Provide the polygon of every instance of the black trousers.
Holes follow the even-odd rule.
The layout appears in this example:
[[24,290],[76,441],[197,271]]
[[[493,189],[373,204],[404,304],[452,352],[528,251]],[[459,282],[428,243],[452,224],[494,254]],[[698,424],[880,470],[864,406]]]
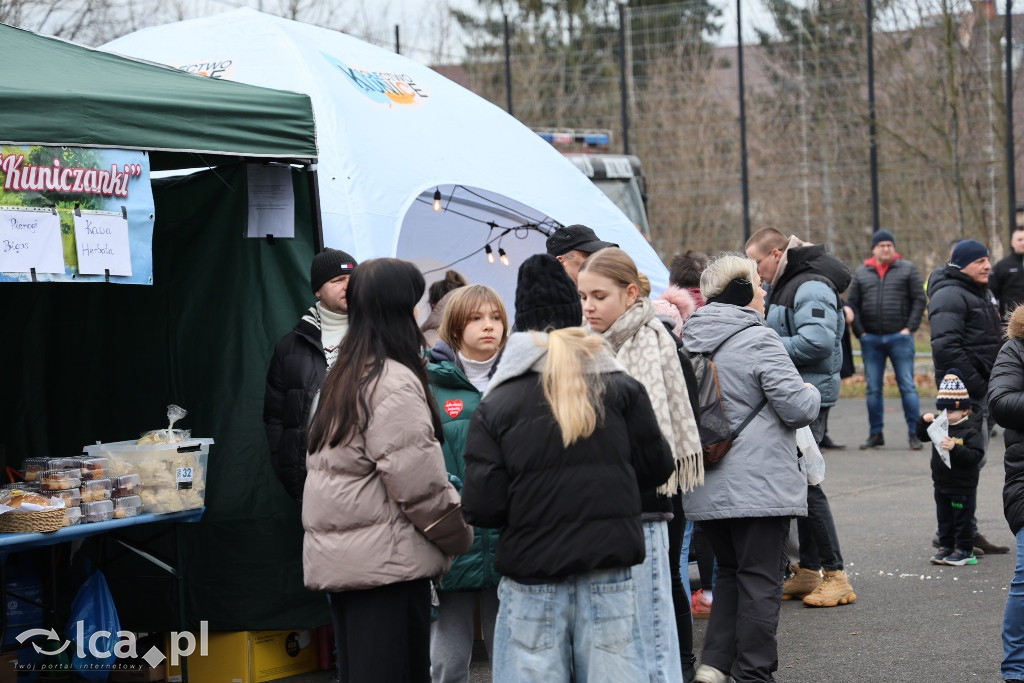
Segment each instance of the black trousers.
[[945,493],[936,488],[934,494],[936,509],[940,546],[947,548],[954,548],[969,553],[973,551],[973,540],[976,534],[973,526],[973,522],[976,509],[976,495],[969,495]]
[[427,578],[369,589],[330,593],[330,600],[339,664],[339,680],[345,683],[430,683],[429,635],[430,631],[430,586]]
[[713,548],[719,567],[714,592],[714,606],[711,611],[702,652],[701,662],[730,674],[737,683],[773,681],[772,673],[778,669],[777,630],[781,603],[783,575],[785,569],[784,546],[790,523],[789,517],[761,517],[706,521],[700,523]]
[[[686,520],[684,515],[681,493],[677,492],[672,498],[673,508],[673,519],[668,523],[670,574],[672,590],[672,595],[684,681],[689,679],[689,672],[693,670],[695,659],[693,653],[693,624],[690,612],[690,604],[685,591],[681,569],[681,564],[688,567],[686,559],[681,557],[682,544]],[[685,580],[689,580],[688,574]]]

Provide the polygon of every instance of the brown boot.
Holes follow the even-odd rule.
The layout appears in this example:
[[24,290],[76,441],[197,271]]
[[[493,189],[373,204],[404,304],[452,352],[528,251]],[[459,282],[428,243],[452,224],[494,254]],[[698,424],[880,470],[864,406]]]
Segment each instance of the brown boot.
[[842,570],[825,570],[820,585],[811,593],[803,598],[804,605],[811,607],[830,607],[854,603],[857,597],[853,590],[846,573]]
[[820,571],[801,568],[798,563],[793,565],[794,573],[789,579],[784,582],[782,600],[801,599],[815,591],[822,581],[821,575]]

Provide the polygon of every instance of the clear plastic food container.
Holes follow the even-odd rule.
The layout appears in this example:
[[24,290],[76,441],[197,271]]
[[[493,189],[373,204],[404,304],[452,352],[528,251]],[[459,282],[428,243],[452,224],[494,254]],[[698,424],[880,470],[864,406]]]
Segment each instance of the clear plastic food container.
[[78,507],[70,507],[65,509],[65,514],[63,522],[64,527],[78,525],[82,520],[82,510]]
[[71,457],[67,458],[56,458],[52,459],[50,469],[55,470],[66,470],[74,472],[76,476],[80,477],[83,467],[83,458],[79,457]]
[[112,478],[112,489],[111,498],[120,498],[128,496],[138,495],[142,488],[142,482],[140,474],[126,474]]
[[82,482],[81,487],[81,499],[82,503],[107,500],[111,498],[112,484],[111,480],[107,479],[98,479],[96,480],[87,480]]
[[140,497],[133,495],[113,500],[114,506],[113,518],[117,519],[135,516],[141,512],[142,502]]
[[126,463],[131,464],[141,477],[143,487],[139,494],[142,499],[144,513],[163,513],[203,507],[205,498],[206,468],[210,446],[215,442],[208,438],[196,438],[180,443],[169,443],[141,445],[134,441],[95,444],[85,446],[84,451],[90,456],[110,458],[112,469],[116,469]]
[[86,523],[104,521],[112,519],[114,515],[114,505],[112,501],[108,500],[102,500],[93,502],[82,502],[81,509],[82,521]]
[[39,473],[39,480],[42,491],[56,491],[72,489],[81,486],[81,480],[78,472],[74,470],[48,470]]
[[81,490],[76,488],[76,489],[63,490],[51,492],[50,495],[54,497],[59,497],[63,499],[66,507],[78,507],[81,503]]
[[102,457],[82,458],[82,476],[83,480],[95,480],[108,478],[108,472],[110,465],[109,459]]
[[25,477],[25,481],[30,482],[38,481],[40,473],[52,469],[57,469],[50,466],[51,458],[26,458],[23,463],[23,469]]
[[39,493],[41,490],[41,485],[39,481],[26,481],[22,482],[13,482],[4,484],[3,489],[19,489],[28,492]]

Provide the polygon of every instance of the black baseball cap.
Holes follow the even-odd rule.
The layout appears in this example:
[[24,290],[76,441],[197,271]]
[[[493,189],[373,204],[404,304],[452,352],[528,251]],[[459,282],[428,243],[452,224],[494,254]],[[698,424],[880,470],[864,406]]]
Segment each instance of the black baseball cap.
[[580,224],[576,224],[559,228],[546,239],[546,248],[549,255],[557,257],[573,250],[578,250],[590,254],[605,248],[620,246],[616,244],[600,240],[591,228]]

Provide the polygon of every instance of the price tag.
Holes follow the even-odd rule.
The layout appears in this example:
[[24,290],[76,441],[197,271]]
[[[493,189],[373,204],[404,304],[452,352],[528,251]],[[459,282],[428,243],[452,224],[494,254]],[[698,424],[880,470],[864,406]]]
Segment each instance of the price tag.
[[176,469],[176,489],[179,490],[192,489],[193,479],[193,467],[180,467]]

